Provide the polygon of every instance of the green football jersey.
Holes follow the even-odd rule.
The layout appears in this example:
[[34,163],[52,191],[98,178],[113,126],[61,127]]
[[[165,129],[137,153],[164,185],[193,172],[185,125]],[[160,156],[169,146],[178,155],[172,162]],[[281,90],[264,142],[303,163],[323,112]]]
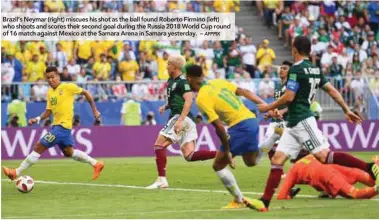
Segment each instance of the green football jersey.
[[[278,100],[284,93],[286,89],[286,83],[282,84],[281,82],[275,89],[275,90],[274,96],[275,100]],[[288,112],[287,114],[286,112],[283,116],[283,120],[286,121],[287,119]],[[278,119],[273,118],[271,121],[274,122],[278,122],[283,121]],[[288,106],[281,106],[279,109],[280,109],[280,110],[285,108]]]
[[293,101],[288,106],[288,122],[287,126],[292,127],[296,126],[299,122],[305,119],[314,115],[310,109],[310,106],[317,90],[320,87],[322,87],[328,82],[322,73],[320,69],[312,64],[310,60],[306,59],[296,63],[290,68],[289,73],[289,77],[286,88],[293,91],[297,93]]
[[[183,95],[187,92],[191,92],[191,89],[187,81],[184,77],[185,76],[181,75],[174,79],[171,76],[168,80],[167,85],[167,90],[168,104],[170,111],[171,109],[170,118],[177,114],[181,115],[185,101],[183,97]],[[189,112],[187,116],[188,117],[192,119],[193,119],[191,112]]]

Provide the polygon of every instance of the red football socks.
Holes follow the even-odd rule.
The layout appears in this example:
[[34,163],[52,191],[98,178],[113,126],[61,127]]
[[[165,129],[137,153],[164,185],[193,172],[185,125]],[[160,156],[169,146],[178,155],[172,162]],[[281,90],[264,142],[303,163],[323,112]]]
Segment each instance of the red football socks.
[[156,146],[158,147],[155,147],[156,162],[158,174],[158,176],[165,177],[166,175],[166,167],[167,161],[166,150],[167,149]]
[[196,151],[195,153],[194,151],[192,155],[189,159],[188,157],[189,161],[193,161],[206,160],[213,159],[216,155],[217,151]]
[[357,168],[362,170],[366,172],[370,172],[370,166],[365,162],[349,154],[342,152],[334,152],[330,151],[328,155],[327,162],[327,163],[332,164],[336,164],[348,167]]
[[283,172],[283,166],[272,165],[271,171],[266,183],[266,185],[264,193],[261,199],[267,207],[268,207],[271,200],[275,192],[275,189],[279,186]]

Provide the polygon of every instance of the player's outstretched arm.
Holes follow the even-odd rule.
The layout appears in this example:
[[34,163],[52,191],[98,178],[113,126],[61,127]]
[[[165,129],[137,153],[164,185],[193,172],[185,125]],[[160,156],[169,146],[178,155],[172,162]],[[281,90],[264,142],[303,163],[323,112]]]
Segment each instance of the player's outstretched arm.
[[40,121],[49,118],[52,112],[50,109],[46,109],[40,116],[30,119],[29,118],[28,124],[29,126],[36,123],[39,124]]
[[329,94],[330,98],[331,96],[335,102],[341,107],[345,114],[346,118],[349,122],[357,124],[361,124],[362,122],[362,118],[351,111],[343,99],[342,95],[329,83],[326,83],[322,88],[325,92]]
[[94,116],[96,120],[100,120],[100,116],[101,116],[100,112],[97,110],[94,100],[92,96],[87,90],[83,89],[82,94],[83,95],[84,95],[86,99],[89,103],[93,112]]
[[248,90],[243,88],[237,88],[236,93],[234,93],[238,96],[242,96],[253,102],[257,104],[263,104],[267,103],[263,101],[259,96]]
[[267,112],[267,111],[276,109],[293,101],[296,95],[296,94],[294,91],[290,90],[287,89],[283,95],[277,100],[269,104],[258,104],[258,108],[260,112]]

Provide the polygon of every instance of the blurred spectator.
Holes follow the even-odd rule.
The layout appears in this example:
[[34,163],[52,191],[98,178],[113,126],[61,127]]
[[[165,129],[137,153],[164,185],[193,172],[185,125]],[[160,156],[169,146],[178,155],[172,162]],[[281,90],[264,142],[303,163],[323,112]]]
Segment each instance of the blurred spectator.
[[[19,100],[16,95],[12,95],[12,102],[8,104],[7,111],[9,125],[10,124],[14,124],[17,122],[18,127],[26,127],[27,125],[26,112],[27,114],[26,102]],[[12,120],[14,120],[14,122],[12,123]],[[17,117],[17,120],[14,118]]]
[[72,58],[67,66],[67,70],[70,75],[74,78],[79,74],[80,70],[80,65],[78,64],[76,64],[76,60],[73,58]]
[[88,82],[86,81],[90,78],[86,75],[86,70],[85,68],[82,68],[81,67],[80,72],[76,77],[76,82],[79,83],[83,83]]
[[26,82],[28,82],[28,78],[27,75],[23,75],[22,78],[23,85],[22,83],[18,88],[19,94],[21,99],[27,101],[27,102],[30,101],[31,93],[31,85]]
[[110,71],[110,78],[108,79],[114,80],[117,72],[118,72],[117,68],[117,64],[114,59],[110,56],[107,57],[107,62],[108,62],[111,68]]
[[225,78],[225,68],[227,67],[227,63],[224,51],[221,45],[220,41],[215,41],[214,44],[214,57],[213,64],[214,62],[217,66],[217,70],[216,70],[221,76],[221,78]]
[[371,1],[368,5],[367,10],[368,14],[366,14],[368,18],[369,24],[372,31],[376,32],[378,31],[379,19],[379,12],[378,14],[379,8],[379,3],[376,1]]
[[156,122],[154,113],[151,111],[149,112],[148,113],[146,119],[143,123],[143,125],[154,125],[158,124]]
[[132,99],[129,99],[123,103],[121,110],[121,125],[132,126],[137,126],[141,125],[142,115],[141,108],[141,104]]
[[197,61],[196,64],[200,66],[201,68],[202,66],[203,73],[205,77],[209,77],[209,73],[210,67],[207,62],[206,57],[204,54],[200,54],[198,58],[197,57]]
[[376,70],[374,75],[375,76],[370,79],[370,83],[369,84],[371,89],[376,97],[379,99],[379,70]]
[[256,63],[256,59],[255,55],[257,51],[255,46],[254,46],[252,42],[252,38],[249,36],[244,39],[243,41],[243,45],[240,45],[240,48],[243,60],[243,64],[245,68],[245,70],[249,73],[251,77],[254,77]]
[[318,38],[317,36],[313,36],[312,39],[311,51],[311,55],[312,63],[315,65],[319,65],[320,63],[321,57],[326,49],[328,45],[326,44],[328,43],[320,42],[319,43]]
[[331,43],[330,41],[331,48],[332,46],[332,50],[334,53],[341,54],[344,48],[344,47],[343,43],[340,42],[338,34],[335,34],[332,38]]
[[318,18],[320,14],[320,3],[322,3],[318,0],[309,0],[308,3],[308,8],[309,14],[311,17]]
[[169,77],[167,69],[169,54],[165,51],[164,50],[162,58],[158,57],[157,59],[158,67],[158,78],[161,80],[167,80]]
[[256,57],[258,61],[258,67],[260,71],[263,71],[265,66],[267,65],[271,66],[273,62],[276,58],[276,55],[273,49],[271,48],[269,48],[269,42],[266,38],[263,42],[262,47],[258,49]]
[[279,39],[282,39],[283,35],[283,32],[286,33],[292,23],[293,23],[294,17],[291,11],[290,6],[285,6],[284,11],[281,15],[280,18],[278,25],[278,35]]
[[131,90],[133,96],[136,100],[141,101],[146,99],[149,97],[147,97],[149,93],[148,92],[148,88],[146,84],[144,83],[134,83]]
[[64,5],[62,0],[45,0],[44,4],[45,8],[44,10],[47,12],[64,12],[65,10],[65,5]]
[[32,88],[32,96],[33,100],[38,102],[45,101],[46,101],[46,97],[48,89],[48,86],[44,84],[44,82],[42,78],[38,78],[36,83]]
[[377,42],[375,40],[375,33],[372,31],[371,30],[368,34],[367,40],[365,40],[362,44],[361,49],[366,51],[368,54],[370,50],[374,45],[377,46]]
[[107,58],[105,54],[101,54],[100,57],[100,61],[95,62],[93,68],[95,75],[96,79],[100,80],[105,80],[109,79],[110,76],[111,66],[107,61]]
[[337,56],[338,56],[337,54],[333,52],[333,47],[329,45],[326,52],[324,52],[321,58],[321,62],[320,60],[321,66],[326,67],[330,66],[332,63],[332,57]]
[[275,86],[273,81],[270,78],[269,74],[267,72],[264,76],[263,80],[260,81],[259,86],[259,95],[264,99],[275,96],[274,95],[274,90]]
[[20,127],[19,123],[19,119],[17,115],[13,115],[15,116],[11,116],[8,123],[7,122],[8,126],[9,127]]
[[136,57],[134,53],[130,48],[130,44],[129,42],[125,42],[123,46],[123,50],[121,51],[119,56],[118,59],[119,61],[126,60],[126,57],[128,54],[131,60],[136,60]]
[[344,49],[343,49],[342,53],[339,57],[338,55],[338,63],[341,64],[343,69],[346,69],[349,62],[351,62],[350,57],[348,56],[346,48]]
[[[117,84],[116,84],[112,86],[113,95],[117,98],[122,98],[126,96],[127,94],[127,90],[125,84],[121,83]],[[118,74],[116,77],[116,82],[121,82],[121,78]]]
[[281,12],[283,8],[283,1],[281,1],[263,0],[263,6],[265,22],[267,27],[269,28],[275,23],[277,23],[273,21],[276,20],[277,14],[278,16]]
[[[13,51],[9,52],[8,52],[5,60],[4,61],[5,63],[9,63],[12,67],[14,71],[13,82],[21,82],[22,77],[23,73],[23,66],[21,62],[16,58],[15,57]],[[12,78],[11,76],[10,78]]]
[[374,75],[375,67],[374,67],[372,58],[369,58],[363,62],[362,69],[362,75],[366,77],[368,76],[372,76]]
[[338,56],[335,54],[336,55],[332,56],[332,63],[329,68],[330,69],[329,74],[329,76],[334,78],[335,79],[335,83],[334,85],[337,89],[341,89],[342,88],[343,78],[342,80],[343,69],[342,65],[338,64]]
[[139,71],[139,67],[137,62],[136,61],[131,59],[130,54],[126,54],[125,56],[125,60],[122,60],[119,64],[119,71],[124,81],[133,81],[136,79],[136,75]]
[[139,68],[139,72],[140,72],[143,79],[152,79],[153,73],[150,67],[151,64],[150,63],[147,59],[146,54],[145,52],[141,52],[139,57],[138,64]]
[[246,72],[242,75],[243,77],[243,79],[237,82],[238,87],[246,89],[252,92],[252,93],[256,93],[257,92],[255,82],[256,81],[252,80],[250,74],[247,72]]
[[65,82],[73,81],[73,77],[69,74],[68,69],[69,68],[65,67],[64,66],[62,74],[60,74],[60,81]]
[[86,75],[90,78],[91,78],[95,77],[95,73],[93,68],[94,66],[94,62],[95,64],[94,58],[91,56],[88,60],[88,61],[84,66],[86,73]]
[[67,55],[62,49],[62,45],[59,43],[57,43],[56,46],[56,52],[57,53],[53,54],[54,60],[56,60],[57,64],[58,72],[62,72],[64,66],[65,67],[67,64],[67,59],[68,61]]
[[209,64],[208,65],[211,63],[214,58],[214,52],[213,48],[211,48],[209,47],[209,43],[208,41],[204,41],[202,47],[197,50],[197,54],[199,57],[202,53],[205,56],[206,60]]
[[227,64],[228,70],[228,74],[232,73],[236,67],[241,65],[241,53],[239,49],[237,47],[237,42],[235,41],[233,41],[229,49],[228,48],[228,53],[226,57]]
[[77,57],[77,63],[81,65],[87,63],[89,58],[92,56],[91,41],[89,40],[80,40],[76,41],[74,52],[74,57]]
[[364,80],[361,76],[361,72],[359,71],[358,70],[355,74],[355,76],[351,84],[351,88],[353,92],[354,100],[355,100],[356,108],[359,112],[362,110],[361,107],[364,91],[365,84]]
[[300,22],[300,16],[296,16],[293,23],[290,25],[289,29],[286,33],[286,42],[285,46],[289,45],[289,46],[293,45],[291,43],[292,39],[293,39],[298,36],[304,36],[308,34],[308,30],[306,26]]
[[46,66],[44,63],[44,62],[39,61],[39,57],[37,53],[32,56],[32,60],[27,63],[27,66],[25,72],[28,76],[28,80],[31,82],[34,82],[40,79],[44,78],[44,74],[45,72]]
[[359,43],[356,43],[354,46],[354,55],[353,53],[352,57],[356,54],[357,54],[359,58],[359,62],[362,62],[368,58],[366,51],[362,50]]
[[158,82],[158,78],[157,76],[153,76],[153,79],[151,83],[148,83],[148,89],[149,95],[152,99],[153,100],[162,100],[164,97],[166,87],[166,83],[160,83]]
[[15,71],[11,63],[7,62],[8,63],[2,63],[1,66],[1,82],[4,83],[8,84],[12,83],[15,75]]

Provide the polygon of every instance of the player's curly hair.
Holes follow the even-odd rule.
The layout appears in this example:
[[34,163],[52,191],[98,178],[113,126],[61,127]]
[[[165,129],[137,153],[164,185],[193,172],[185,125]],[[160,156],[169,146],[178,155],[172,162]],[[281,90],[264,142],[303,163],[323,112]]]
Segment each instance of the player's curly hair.
[[187,66],[186,67],[186,74],[191,77],[199,77],[203,76],[203,72],[201,66],[197,65],[189,65]]

